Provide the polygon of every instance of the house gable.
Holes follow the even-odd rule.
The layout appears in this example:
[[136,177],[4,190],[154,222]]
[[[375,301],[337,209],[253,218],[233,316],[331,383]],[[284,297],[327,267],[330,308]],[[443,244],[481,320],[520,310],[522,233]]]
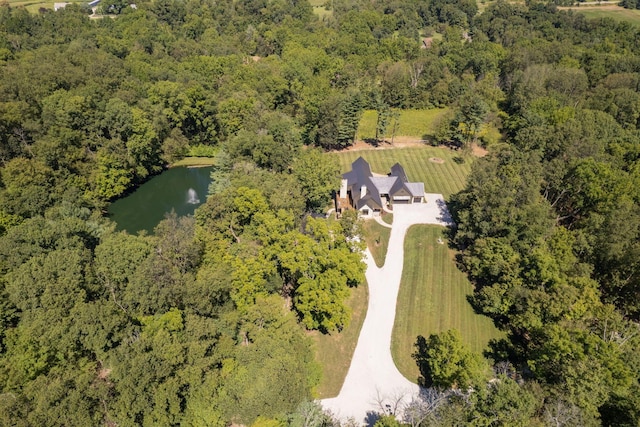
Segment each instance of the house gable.
[[420,203],[424,201],[424,184],[420,182],[409,182],[404,168],[398,163],[392,166],[389,176],[374,176],[368,162],[361,157],[352,162],[352,170],[344,174],[340,194],[340,202],[335,205],[339,213],[345,206],[350,206],[360,211],[366,216],[385,209],[386,204],[401,203]]
[[366,197],[362,199],[361,198],[356,207],[360,210],[365,207],[369,207],[373,210],[379,210],[383,209],[382,204],[377,203],[373,198],[369,197]]
[[406,188],[402,187],[395,192],[389,195],[393,198],[403,196],[407,197],[412,196],[412,195]]

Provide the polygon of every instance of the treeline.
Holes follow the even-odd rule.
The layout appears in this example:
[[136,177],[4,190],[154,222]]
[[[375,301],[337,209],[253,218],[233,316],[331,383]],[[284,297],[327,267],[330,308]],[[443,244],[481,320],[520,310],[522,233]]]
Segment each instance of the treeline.
[[[640,202],[639,183],[640,52],[637,44],[638,28],[611,21],[586,22],[578,15],[556,13],[553,8],[535,4],[529,8],[497,3],[475,20],[474,33],[509,50],[501,65],[505,143],[493,148],[491,155],[475,164],[466,189],[454,196],[452,205],[457,227],[452,240],[461,250],[460,263],[476,285],[471,303],[508,333],[508,339],[493,343],[490,355],[507,377],[524,381],[520,392],[510,395],[513,403],[522,398],[518,417],[568,425],[637,425],[640,419],[639,383],[640,361],[640,280],[637,257],[640,240]],[[537,395],[537,404],[530,403],[531,394]]]
[[621,6],[628,9],[640,9],[640,3],[637,2],[637,0],[623,0],[618,4]]
[[[194,219],[171,217],[159,225],[153,236],[134,236],[96,228],[96,222],[60,208],[57,215],[33,218],[10,230],[0,243],[3,269],[2,334],[0,425],[60,425],[226,425],[230,421],[249,423],[259,416],[296,419],[298,404],[312,399],[311,391],[321,376],[308,341],[292,312],[283,304],[275,265],[260,264],[266,272],[254,271],[259,267],[249,254],[235,255],[240,249],[229,248],[223,259],[214,259],[194,233],[213,233],[193,225]],[[309,326],[323,313],[311,306],[317,301],[301,290],[296,293],[297,306]],[[327,278],[321,281],[344,293],[348,291],[346,280],[336,283]],[[320,246],[321,231],[317,231],[306,246]],[[329,267],[320,273],[334,279],[340,275]],[[255,270],[247,271],[237,264],[244,261]],[[251,245],[243,233],[239,244]],[[309,277],[300,287],[312,288]],[[346,321],[343,315],[333,323]],[[215,244],[224,245],[220,237]]]

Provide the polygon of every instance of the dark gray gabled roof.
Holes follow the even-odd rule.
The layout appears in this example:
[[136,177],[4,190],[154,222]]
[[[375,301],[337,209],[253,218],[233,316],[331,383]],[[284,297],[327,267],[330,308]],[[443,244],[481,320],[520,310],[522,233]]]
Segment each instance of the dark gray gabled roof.
[[389,194],[393,186],[397,181],[397,177],[394,176],[376,177],[375,176],[370,178],[370,179],[373,184],[378,190],[380,194]]
[[405,171],[403,167],[398,163],[397,163],[391,167],[391,176],[395,176],[399,177],[402,182],[408,182],[408,179]]
[[[347,187],[350,192],[355,208],[360,209],[366,205],[375,208],[382,208],[383,204],[380,194],[388,194],[392,197],[393,194],[403,189],[414,197],[424,197],[424,184],[420,182],[413,183],[409,182],[404,168],[398,163],[392,166],[390,175],[386,177],[373,177],[370,166],[361,156],[352,163],[352,170],[342,175],[347,181]],[[365,185],[367,190],[365,195],[361,198],[361,187]]]
[[[371,180],[372,174],[369,163],[361,157],[360,157],[353,162],[351,171],[343,174],[343,178],[347,180],[347,187],[351,192],[352,199],[354,204],[357,209],[361,209],[363,206],[368,205],[372,207],[382,208],[382,201],[375,185]],[[361,198],[361,188],[363,185],[367,187],[367,192],[365,196]]]
[[356,204],[356,209],[360,209],[365,206],[372,208],[382,209],[382,201],[379,195],[375,195],[375,188],[373,192],[368,192],[364,198],[360,198]]
[[389,192],[390,197],[391,196],[399,191],[403,188],[405,187],[403,181],[397,177],[396,176],[396,180],[394,184],[391,188]]
[[404,169],[399,163],[397,163],[391,167],[391,175],[399,178],[396,182],[392,188],[390,194],[394,193],[400,190],[400,189],[404,189],[410,194],[414,197],[424,197],[424,183],[420,182],[409,182],[408,178]]
[[424,197],[424,183],[420,182],[406,182],[405,185],[407,189],[413,197]]
[[372,176],[371,170],[369,164],[361,156],[352,163],[352,170],[344,174],[343,173],[343,178],[348,180],[348,184],[349,186],[359,182],[362,182],[368,179]]

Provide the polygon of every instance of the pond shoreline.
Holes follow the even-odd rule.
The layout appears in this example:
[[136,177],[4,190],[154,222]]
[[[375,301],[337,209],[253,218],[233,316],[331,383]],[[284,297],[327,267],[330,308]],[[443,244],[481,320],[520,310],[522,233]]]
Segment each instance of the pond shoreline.
[[205,202],[211,180],[210,176],[211,168],[203,165],[199,167],[177,166],[168,168],[136,187],[131,189],[130,193],[110,203],[107,209],[107,216],[116,223],[116,230],[127,230],[131,235],[143,230],[151,234],[157,224],[171,211],[175,211],[178,216],[193,215],[196,208]]

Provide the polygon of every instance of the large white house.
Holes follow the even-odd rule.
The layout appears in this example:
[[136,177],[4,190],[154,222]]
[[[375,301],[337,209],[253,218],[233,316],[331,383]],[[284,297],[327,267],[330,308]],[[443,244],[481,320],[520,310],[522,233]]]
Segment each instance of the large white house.
[[390,210],[394,204],[425,203],[424,186],[423,182],[409,182],[403,167],[397,163],[391,168],[391,173],[385,176],[373,174],[369,164],[360,156],[352,165],[352,170],[342,175],[341,187],[336,199],[336,210],[339,215],[345,210],[350,208],[358,210],[363,217],[370,217],[380,215],[383,210]]

